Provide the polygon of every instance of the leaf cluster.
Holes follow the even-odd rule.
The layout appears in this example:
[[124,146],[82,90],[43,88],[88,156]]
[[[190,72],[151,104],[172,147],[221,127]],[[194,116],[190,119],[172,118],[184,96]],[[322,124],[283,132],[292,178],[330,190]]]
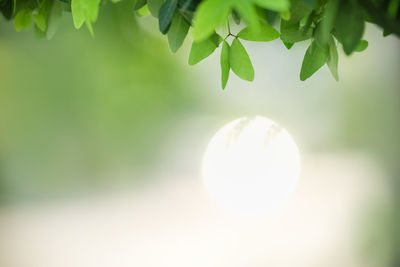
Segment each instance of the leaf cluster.
[[[242,41],[267,42],[279,39],[287,49],[291,49],[296,43],[306,41],[310,43],[305,53],[300,72],[300,80],[304,81],[326,64],[335,79],[339,80],[338,67],[339,54],[338,45],[342,48],[346,55],[365,50],[369,43],[363,39],[366,23],[373,23],[381,27],[385,36],[392,34],[400,36],[400,0],[134,0],[132,10],[139,16],[151,15],[158,20],[159,31],[167,37],[170,49],[174,54],[181,47],[191,28],[193,39],[188,61],[189,65],[195,65],[212,54],[221,46],[220,59],[222,88],[226,87],[230,74],[230,70],[240,78],[249,81],[254,80],[254,70],[249,56]],[[28,29],[33,25],[36,36],[51,38],[55,31],[62,12],[72,12],[74,26],[79,29],[84,23],[93,35],[92,23],[96,21],[100,7],[106,0],[0,0],[0,10],[4,17],[14,21],[16,31]],[[237,23],[238,33],[231,32],[231,23]],[[115,3],[122,0],[110,0]]]

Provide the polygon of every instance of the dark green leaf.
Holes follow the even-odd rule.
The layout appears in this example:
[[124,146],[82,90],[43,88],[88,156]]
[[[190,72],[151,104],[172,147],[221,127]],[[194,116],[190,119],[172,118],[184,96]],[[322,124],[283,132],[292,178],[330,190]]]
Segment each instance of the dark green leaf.
[[248,55],[245,49],[238,39],[234,39],[232,43],[229,55],[230,68],[231,66],[232,70],[236,75],[245,80],[252,81],[254,80],[254,70],[252,64]]
[[189,29],[189,25],[179,12],[177,11],[174,16],[169,30],[167,35],[170,49],[174,54],[181,47],[185,39]]
[[352,53],[360,42],[364,32],[364,17],[362,9],[357,5],[355,1],[343,1],[339,7],[340,12],[338,12],[336,20],[335,27],[336,32],[335,35],[338,40],[343,46],[344,52],[348,55]]
[[300,81],[304,81],[311,76],[319,69],[325,64],[328,58],[328,52],[317,45],[315,41],[313,41],[306,51],[303,61],[300,74]]
[[177,7],[178,0],[167,0],[161,7],[159,13],[159,28],[161,33],[165,34],[167,33],[169,28],[176,9]]
[[225,40],[222,45],[221,55],[220,59],[221,71],[221,76],[222,88],[225,89],[227,82],[229,78],[230,66],[229,57],[230,51],[230,47],[229,45]]
[[338,9],[339,1],[340,0],[329,0],[326,7],[324,11],[322,20],[318,25],[315,32],[314,36],[317,42],[321,47],[325,47],[328,43],[330,39],[330,34],[334,26]]

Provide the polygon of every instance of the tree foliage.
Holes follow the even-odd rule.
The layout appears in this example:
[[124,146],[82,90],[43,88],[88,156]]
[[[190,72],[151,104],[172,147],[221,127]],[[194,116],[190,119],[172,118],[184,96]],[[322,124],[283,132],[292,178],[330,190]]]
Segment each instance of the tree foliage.
[[[381,27],[385,36],[392,34],[400,36],[400,0],[133,0],[132,9],[140,16],[151,15],[158,19],[160,33],[167,35],[170,49],[174,53],[180,48],[187,36],[190,28],[193,28],[192,33],[193,40],[188,63],[193,66],[206,58],[221,46],[221,55],[220,59],[222,87],[224,89],[228,81],[230,70],[242,79],[250,81],[254,80],[254,71],[251,61],[241,40],[257,42],[268,42],[279,38],[287,49],[291,49],[295,43],[306,41],[310,43],[305,53],[299,77],[303,82],[326,64],[335,79],[339,80],[338,69],[338,45],[340,45],[346,55],[365,50],[369,43],[363,39],[366,22],[375,24]],[[92,23],[96,21],[100,7],[106,0],[0,0],[0,9],[5,18],[13,21],[17,31],[29,29],[32,24],[37,37],[50,39],[54,33],[63,11],[72,12],[73,24],[78,30],[84,23],[93,35]],[[230,24],[235,23],[243,28],[237,33],[231,32]],[[110,0],[114,3],[130,0]]]

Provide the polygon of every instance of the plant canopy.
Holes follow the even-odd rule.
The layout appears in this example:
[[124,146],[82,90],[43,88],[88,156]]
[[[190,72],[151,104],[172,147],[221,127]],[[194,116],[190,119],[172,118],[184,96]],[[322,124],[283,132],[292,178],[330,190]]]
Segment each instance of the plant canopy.
[[[250,81],[254,80],[254,71],[252,63],[242,41],[268,42],[279,38],[286,49],[291,49],[295,43],[308,40],[310,44],[305,53],[300,72],[300,80],[304,81],[326,64],[335,79],[339,80],[338,69],[338,45],[340,45],[346,55],[365,50],[369,43],[363,39],[366,22],[375,24],[382,28],[384,37],[391,34],[400,36],[400,0],[132,0],[109,0],[117,5],[119,1],[132,1],[131,8],[139,16],[151,15],[158,19],[159,31],[167,37],[170,49],[174,53],[180,48],[187,36],[191,27],[193,40],[188,61],[189,65],[195,65],[212,54],[220,46],[220,59],[222,88],[225,88],[229,78],[230,70],[242,79]],[[80,29],[84,23],[93,36],[93,24],[98,17],[100,8],[107,0],[0,0],[0,11],[6,19],[13,20],[16,31],[28,30],[32,25],[37,37],[49,39],[53,36],[63,12],[71,12],[75,28]],[[231,32],[231,23],[237,24],[238,33]]]

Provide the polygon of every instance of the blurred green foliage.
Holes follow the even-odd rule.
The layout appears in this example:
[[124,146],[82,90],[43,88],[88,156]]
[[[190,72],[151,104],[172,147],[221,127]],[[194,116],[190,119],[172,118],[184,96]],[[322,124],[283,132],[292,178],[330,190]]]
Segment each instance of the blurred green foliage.
[[[110,171],[118,173],[146,165],[149,160],[153,162],[164,133],[171,127],[171,121],[183,110],[196,109],[196,97],[184,77],[177,79],[176,73],[181,73],[180,67],[171,61],[171,56],[163,43],[140,30],[130,11],[123,6],[107,5],[97,24],[96,39],[84,32],[76,32],[63,20],[59,34],[50,42],[32,40],[31,36],[14,33],[10,27],[1,22],[0,57],[1,82],[0,91],[0,195],[4,200],[8,198],[27,198],[57,194],[75,189],[77,185],[90,187],[96,184],[107,183],[103,178]],[[64,20],[70,20],[70,16],[64,14]]]

